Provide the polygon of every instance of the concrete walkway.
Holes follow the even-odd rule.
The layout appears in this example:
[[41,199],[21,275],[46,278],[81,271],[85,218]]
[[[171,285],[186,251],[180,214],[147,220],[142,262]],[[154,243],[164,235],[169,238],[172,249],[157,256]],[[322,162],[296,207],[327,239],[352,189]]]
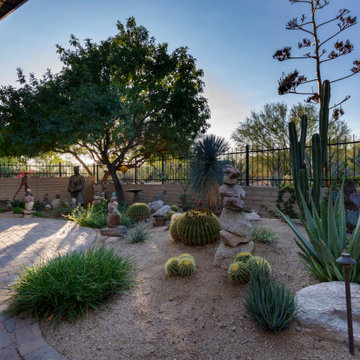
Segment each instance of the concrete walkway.
[[92,229],[80,227],[73,222],[35,218],[26,219],[22,218],[6,218],[4,214],[0,218],[0,360],[15,360],[21,359],[30,360],[67,360],[59,354],[44,341],[38,322],[34,319],[21,319],[17,317],[8,318],[2,313],[7,307],[6,300],[8,296],[8,288],[18,277],[24,266],[30,266],[41,260],[54,257],[58,254],[63,254],[77,249],[86,248],[92,245],[96,238],[96,232]]

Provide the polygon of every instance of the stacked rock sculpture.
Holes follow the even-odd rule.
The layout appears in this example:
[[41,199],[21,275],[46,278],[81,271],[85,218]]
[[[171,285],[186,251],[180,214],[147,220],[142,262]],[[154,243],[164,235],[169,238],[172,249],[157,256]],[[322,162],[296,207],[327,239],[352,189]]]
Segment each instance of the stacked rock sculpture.
[[223,183],[218,190],[222,199],[223,208],[220,217],[220,221],[222,230],[220,232],[221,241],[215,256],[215,264],[225,268],[227,268],[231,262],[232,259],[237,253],[246,251],[250,253],[253,249],[254,245],[252,241],[250,241],[251,223],[243,210],[244,208],[245,191],[241,186],[237,184],[237,181],[240,176],[240,172],[231,165],[229,164],[223,168],[224,176]]

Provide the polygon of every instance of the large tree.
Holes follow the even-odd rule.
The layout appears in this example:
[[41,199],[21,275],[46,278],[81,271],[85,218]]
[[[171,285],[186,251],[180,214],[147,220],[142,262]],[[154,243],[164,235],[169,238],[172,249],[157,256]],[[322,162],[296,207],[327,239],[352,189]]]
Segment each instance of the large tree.
[[[337,14],[328,19],[319,19],[319,12],[330,4],[328,0],[289,0],[291,4],[299,4],[306,8],[306,13],[292,19],[286,25],[286,30],[298,31],[306,36],[298,42],[297,47],[300,51],[305,50],[303,54],[293,54],[293,50],[290,45],[278,50],[274,53],[273,58],[281,62],[289,60],[298,60],[313,61],[315,76],[310,78],[302,74],[296,69],[288,74],[283,74],[279,81],[278,92],[280,95],[287,94],[300,94],[308,96],[306,101],[310,103],[319,103],[322,86],[324,80],[323,65],[331,61],[335,61],[344,56],[350,54],[353,50],[353,46],[349,39],[341,40],[337,38],[346,30],[357,24],[357,17],[350,15],[350,10],[344,8],[339,10]],[[349,73],[339,74],[327,74],[326,77],[333,83],[346,79],[360,72],[360,59],[354,59]],[[340,105],[351,96],[347,95],[333,105],[333,121],[336,120],[344,113]],[[317,85],[315,89],[310,86],[314,83]],[[332,45],[331,40],[336,40]],[[303,90],[299,89],[301,86]]]
[[196,68],[195,59],[188,53],[187,48],[181,47],[170,53],[166,43],[157,44],[144,27],[137,26],[134,18],[129,18],[125,26],[118,21],[118,34],[97,44],[88,39],[83,45],[72,35],[70,39],[70,50],[57,45],[57,50],[64,65],[60,73],[53,75],[49,70],[40,81],[31,74],[28,81],[20,69],[18,74],[21,87],[16,88],[9,86],[0,88],[0,154],[26,155],[33,156],[49,151],[68,152],[81,160],[81,155],[86,154],[105,165],[114,183],[119,201],[124,199],[122,188],[116,173],[122,165],[131,167],[146,160],[153,154],[163,152],[178,153],[187,150],[198,134],[206,131],[210,114],[207,102],[203,95],[203,71]]
[[[252,111],[250,115],[244,122],[240,122],[238,126],[232,135],[232,138],[238,148],[242,148],[246,145],[250,145],[254,148],[265,149],[286,148],[290,147],[288,129],[288,125],[289,121],[294,121],[297,127],[297,131],[300,132],[300,124],[301,116],[306,114],[308,118],[307,142],[309,143],[313,134],[317,132],[318,111],[313,104],[298,104],[291,107],[290,111],[288,111],[287,105],[283,103],[273,103],[269,104],[265,104],[263,110],[258,112]],[[342,139],[350,133],[348,126],[342,119],[329,125],[329,138],[338,138]]]

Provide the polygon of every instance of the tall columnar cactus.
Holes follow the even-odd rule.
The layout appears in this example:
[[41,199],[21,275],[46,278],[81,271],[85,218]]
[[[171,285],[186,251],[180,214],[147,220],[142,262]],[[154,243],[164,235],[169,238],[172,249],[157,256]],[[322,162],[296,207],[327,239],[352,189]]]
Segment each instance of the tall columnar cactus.
[[129,217],[135,221],[141,221],[146,219],[150,217],[151,213],[151,211],[148,205],[144,203],[134,203],[127,209],[126,213]]
[[182,242],[187,245],[205,245],[217,241],[220,237],[220,229],[221,231],[220,223],[218,219],[211,211],[207,210],[189,210],[182,216],[178,222],[177,227],[177,233]]

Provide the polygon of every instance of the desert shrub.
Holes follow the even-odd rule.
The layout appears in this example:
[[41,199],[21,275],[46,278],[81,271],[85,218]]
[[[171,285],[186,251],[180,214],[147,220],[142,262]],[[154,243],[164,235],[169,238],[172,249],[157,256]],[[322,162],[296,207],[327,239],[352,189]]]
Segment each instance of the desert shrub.
[[11,206],[14,208],[18,207],[17,208],[25,209],[25,202],[22,200],[15,200],[11,201]]
[[132,230],[130,230],[126,239],[128,243],[136,243],[143,242],[149,238],[150,234],[150,233],[147,227],[143,224],[138,224],[134,226]]
[[277,236],[276,232],[272,229],[265,227],[254,227],[251,232],[251,237],[254,242],[268,243],[272,243],[273,241],[277,240]]
[[25,209],[18,207],[13,207],[13,213],[16,214],[22,214],[22,211]]
[[76,251],[66,255],[62,255],[50,260],[41,262],[29,268],[25,268],[18,281],[10,290],[10,304],[7,312],[12,315],[23,313],[39,318],[52,318],[54,322],[64,319],[74,321],[90,309],[97,309],[112,295],[130,289],[135,283],[135,268],[133,262],[127,257],[117,255],[113,250],[102,247],[98,249],[90,249],[86,251]]
[[106,226],[107,220],[107,207],[104,206],[105,202],[97,204],[93,205],[94,204],[88,204],[87,208],[78,207],[67,217],[72,220],[81,226],[96,228],[102,228]]
[[126,214],[133,220],[137,222],[139,222],[145,220],[150,217],[151,213],[151,211],[148,205],[144,203],[134,203],[127,209]]
[[46,217],[45,214],[41,213],[43,212],[35,211],[33,214],[34,216],[43,218]]
[[6,208],[1,208],[0,211],[0,213],[2,213],[6,212]]
[[261,262],[251,267],[250,284],[250,288],[245,298],[245,306],[247,312],[258,326],[264,330],[268,330],[276,333],[289,327],[294,321],[297,310],[297,305],[295,295],[282,283],[276,281],[269,276],[268,269]]
[[121,225],[125,226],[130,227],[135,223],[134,220],[129,217],[126,213],[122,213],[121,221],[120,225]]

